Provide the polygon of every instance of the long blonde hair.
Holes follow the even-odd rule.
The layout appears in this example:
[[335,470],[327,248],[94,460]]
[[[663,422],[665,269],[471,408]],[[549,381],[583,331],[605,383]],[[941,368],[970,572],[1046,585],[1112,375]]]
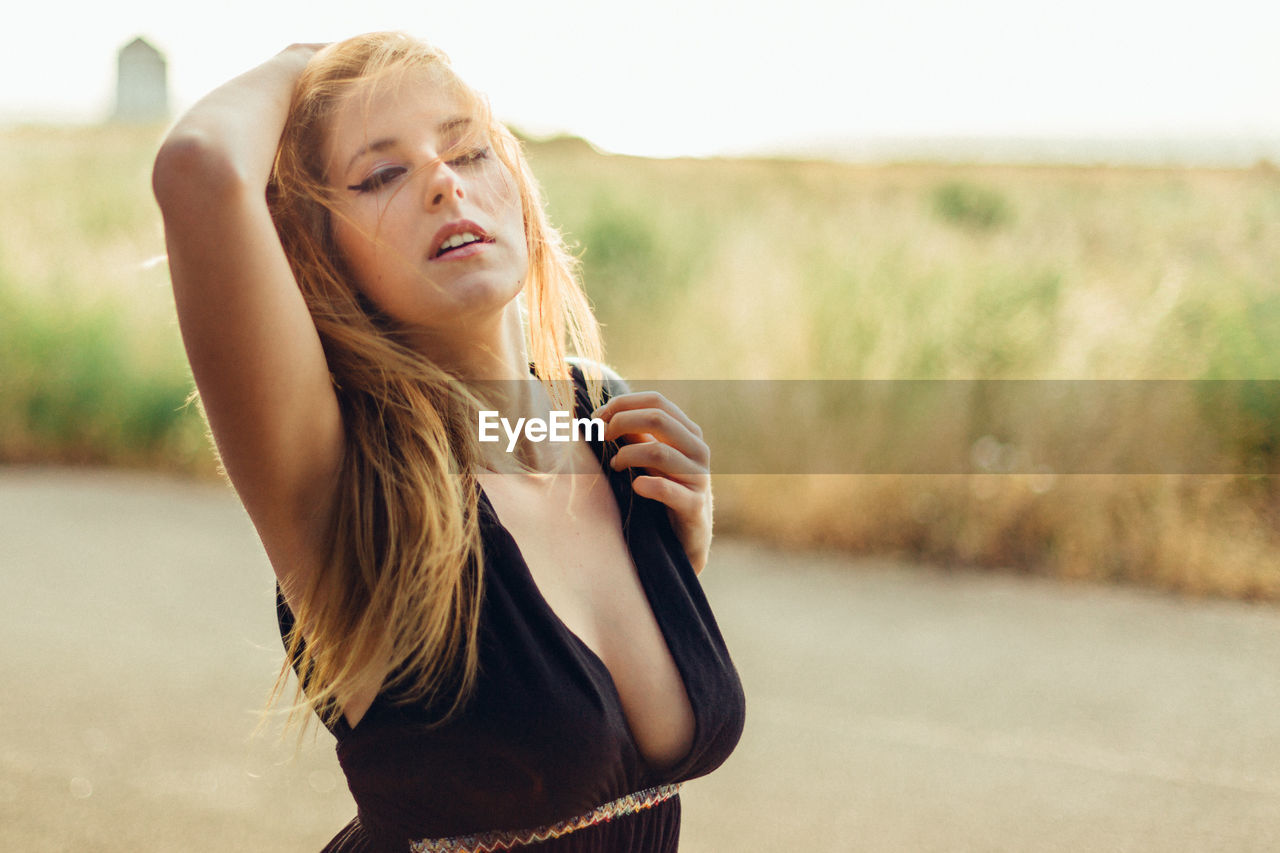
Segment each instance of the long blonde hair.
[[[317,52],[297,82],[268,188],[270,211],[293,272],[319,332],[341,408],[346,439],[326,561],[303,589],[290,590],[296,625],[286,638],[288,655],[272,696],[281,695],[292,661],[300,675],[293,711],[309,705],[330,725],[370,672],[390,672],[384,685],[403,701],[426,702],[439,709],[438,722],[452,716],[464,703],[477,675],[477,632],[484,577],[478,514],[476,395],[456,377],[409,347],[395,321],[383,315],[355,289],[331,237],[332,195],[324,179],[323,149],[327,124],[341,99],[363,86],[421,84],[422,77],[399,72],[424,70],[471,106],[494,151],[515,178],[521,201],[529,262],[524,291],[526,345],[537,376],[557,402],[563,401],[571,352],[593,365],[602,362],[598,327],[577,277],[576,261],[546,217],[540,193],[516,138],[490,115],[486,101],[459,80],[442,53],[401,33],[373,33],[352,38]],[[594,404],[601,400],[598,375],[588,381]]]

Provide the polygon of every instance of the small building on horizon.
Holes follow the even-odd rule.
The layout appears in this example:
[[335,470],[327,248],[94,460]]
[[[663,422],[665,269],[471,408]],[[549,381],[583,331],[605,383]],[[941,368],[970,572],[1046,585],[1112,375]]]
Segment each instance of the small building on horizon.
[[149,123],[166,121],[169,117],[169,101],[167,77],[167,61],[161,52],[140,36],[119,49],[117,58],[116,102],[110,121],[124,123]]

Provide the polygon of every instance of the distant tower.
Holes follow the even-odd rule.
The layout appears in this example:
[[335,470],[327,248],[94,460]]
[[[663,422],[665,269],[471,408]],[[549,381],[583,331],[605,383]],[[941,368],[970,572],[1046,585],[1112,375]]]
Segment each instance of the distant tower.
[[143,123],[165,121],[168,117],[167,63],[163,55],[154,47],[139,36],[118,51],[116,106],[111,119],[116,122]]

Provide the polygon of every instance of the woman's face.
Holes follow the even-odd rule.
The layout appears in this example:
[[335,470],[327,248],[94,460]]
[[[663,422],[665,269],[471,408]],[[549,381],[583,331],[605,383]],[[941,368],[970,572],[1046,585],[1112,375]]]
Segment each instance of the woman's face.
[[428,331],[462,332],[467,321],[500,312],[521,290],[529,265],[520,198],[515,178],[493,152],[486,129],[474,125],[473,110],[425,72],[414,71],[396,78],[397,84],[358,89],[342,99],[329,124],[325,148],[327,182],[337,195],[332,218],[332,235],[360,290],[390,317]]

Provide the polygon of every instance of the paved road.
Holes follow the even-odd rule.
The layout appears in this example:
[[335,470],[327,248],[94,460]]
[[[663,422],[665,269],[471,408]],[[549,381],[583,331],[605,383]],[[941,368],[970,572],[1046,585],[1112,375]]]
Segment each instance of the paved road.
[[[1280,609],[1229,603],[1188,602],[1152,594],[1005,576],[947,572],[837,556],[796,555],[725,541],[704,580],[747,687],[749,721],[740,749],[719,772],[685,786],[685,853],[753,851],[1268,851],[1280,849]],[[0,648],[0,851],[315,851],[354,811],[325,735],[301,748],[251,731],[280,658],[271,605],[271,575],[246,518],[226,488],[137,474],[0,470]]]

